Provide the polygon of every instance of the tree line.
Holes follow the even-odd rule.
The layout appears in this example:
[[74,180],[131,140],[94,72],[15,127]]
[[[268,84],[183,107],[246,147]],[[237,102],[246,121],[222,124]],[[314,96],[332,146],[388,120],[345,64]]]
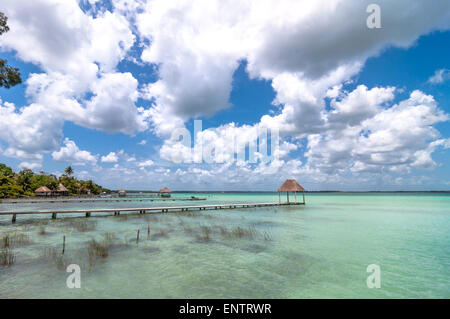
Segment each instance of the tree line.
[[34,191],[41,186],[45,186],[52,190],[56,190],[60,183],[68,189],[70,195],[76,195],[88,191],[92,194],[98,194],[111,191],[96,184],[91,180],[86,180],[88,181],[78,179],[73,176],[73,170],[71,166],[67,167],[62,175],[58,177],[53,174],[47,174],[42,171],[38,174],[29,169],[23,169],[17,173],[4,164],[0,163],[0,198],[15,198],[35,195]]

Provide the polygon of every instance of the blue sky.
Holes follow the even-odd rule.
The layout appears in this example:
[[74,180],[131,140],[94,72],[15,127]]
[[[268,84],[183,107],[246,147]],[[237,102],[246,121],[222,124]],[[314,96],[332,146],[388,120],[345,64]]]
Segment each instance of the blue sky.
[[[440,190],[450,188],[450,104],[450,63],[448,55],[450,51],[449,6],[445,1],[439,2],[440,10],[417,6],[399,19],[395,14],[407,1],[400,1],[396,8],[381,0],[382,29],[370,30],[363,24],[367,16],[364,2],[357,2],[351,7],[324,2],[329,10],[322,11],[320,5],[299,1],[286,1],[276,7],[278,11],[264,10],[256,2],[237,7],[233,1],[211,2],[208,6],[186,2],[183,10],[161,1],[69,1],[62,3],[49,0],[40,0],[31,5],[25,1],[10,1],[4,8],[11,30],[0,38],[0,56],[21,70],[23,83],[11,89],[0,88],[0,161],[18,170],[26,167],[60,175],[66,166],[72,165],[78,177],[91,179],[109,188],[156,189],[164,186],[181,190],[274,190],[284,178],[295,178],[309,190]],[[256,134],[265,130],[279,132],[280,140],[271,162],[250,163],[248,146],[245,162],[238,161],[232,146],[253,143]],[[224,151],[224,156],[210,164],[198,159],[196,153],[180,141],[174,132],[188,131],[193,139],[194,120],[201,120],[203,131],[197,137],[204,148],[214,148],[214,156]],[[41,21],[27,20],[27,14],[41,14],[48,18]],[[343,19],[348,21],[336,28],[332,18]],[[316,16],[330,15],[329,23],[324,23]],[[301,9],[308,15],[294,14]],[[71,12],[70,22],[63,15]],[[268,7],[277,5],[268,1]]]

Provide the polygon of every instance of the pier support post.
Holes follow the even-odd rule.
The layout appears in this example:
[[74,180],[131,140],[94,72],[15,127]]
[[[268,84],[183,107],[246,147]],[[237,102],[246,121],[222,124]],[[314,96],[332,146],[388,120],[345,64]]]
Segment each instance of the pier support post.
[[15,223],[16,221],[16,214],[13,214],[12,219],[12,223]]
[[56,219],[57,213],[52,213],[52,219]]
[[86,217],[90,217],[91,215],[91,213],[90,212],[86,212]]

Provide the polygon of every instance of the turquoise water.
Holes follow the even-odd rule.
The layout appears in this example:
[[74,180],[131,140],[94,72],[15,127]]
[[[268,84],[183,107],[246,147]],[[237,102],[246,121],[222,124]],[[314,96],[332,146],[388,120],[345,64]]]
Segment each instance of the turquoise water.
[[[53,221],[48,216],[32,217],[18,216],[17,224],[11,224],[10,217],[0,217],[0,237],[16,238],[20,234],[25,237],[10,245],[16,261],[9,267],[0,267],[0,298],[450,298],[450,194],[307,194],[307,206],[276,207],[161,214],[129,215],[83,218],[59,218]],[[235,202],[271,202],[279,200],[277,194],[237,194],[204,194],[208,200],[200,202],[129,202],[9,204],[0,204],[0,211],[39,209],[43,210],[72,208],[141,207],[173,205],[190,205]],[[72,262],[81,266],[81,289],[67,289],[65,267]],[[368,289],[366,267],[375,263],[381,268],[381,288]],[[93,239],[101,242],[107,237],[107,257],[89,257],[88,243]],[[66,236],[66,253],[61,258],[62,236]],[[173,197],[186,197],[194,194],[174,194]],[[139,243],[135,242],[138,228],[140,232]]]

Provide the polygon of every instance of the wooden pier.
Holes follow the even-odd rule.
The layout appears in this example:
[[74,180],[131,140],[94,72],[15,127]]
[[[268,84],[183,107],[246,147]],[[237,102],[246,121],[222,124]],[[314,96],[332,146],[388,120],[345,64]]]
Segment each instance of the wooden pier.
[[3,204],[12,204],[35,203],[58,203],[81,202],[113,202],[140,201],[138,202],[149,201],[151,202],[156,201],[195,201],[206,200],[206,198],[159,198],[155,197],[149,198],[123,198],[113,197],[115,198],[85,199],[57,199],[51,200],[47,199],[31,200],[3,200]]
[[235,209],[278,206],[289,206],[304,205],[304,203],[280,203],[277,202],[273,203],[236,203],[203,205],[189,206],[175,206],[157,207],[135,208],[128,208],[86,209],[64,210],[34,211],[22,211],[12,212],[10,211],[0,212],[0,216],[8,215],[12,215],[12,223],[15,223],[18,215],[41,215],[46,214],[51,215],[52,219],[56,219],[57,215],[68,214],[85,214],[85,217],[91,217],[93,213],[110,213],[116,216],[123,212],[129,212],[143,214],[150,212],[168,213],[171,212],[183,212],[191,210],[207,210],[230,209]]

